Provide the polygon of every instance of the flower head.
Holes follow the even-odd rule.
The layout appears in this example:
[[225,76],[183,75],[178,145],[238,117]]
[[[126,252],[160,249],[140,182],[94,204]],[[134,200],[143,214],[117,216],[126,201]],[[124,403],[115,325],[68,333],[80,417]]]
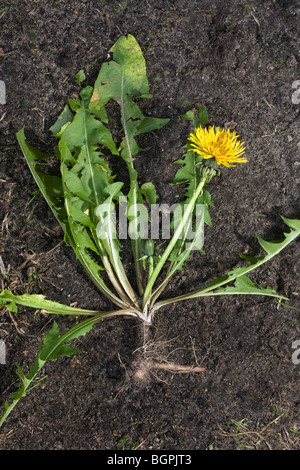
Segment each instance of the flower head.
[[236,166],[232,163],[243,163],[248,161],[245,157],[240,157],[245,151],[244,142],[240,143],[238,140],[238,136],[235,131],[230,131],[229,129],[217,128],[211,125],[208,129],[200,127],[195,128],[194,132],[190,134],[188,140],[191,141],[191,150],[199,154],[205,159],[214,158],[218,165],[223,165],[227,167]]

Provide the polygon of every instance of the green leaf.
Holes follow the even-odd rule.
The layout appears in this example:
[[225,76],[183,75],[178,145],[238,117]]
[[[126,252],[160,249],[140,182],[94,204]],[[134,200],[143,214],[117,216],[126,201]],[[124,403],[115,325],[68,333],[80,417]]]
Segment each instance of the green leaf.
[[[67,217],[68,226],[72,239],[72,245],[77,257],[83,265],[87,274],[103,294],[119,306],[128,305],[131,301],[124,305],[124,301],[113,294],[100,277],[99,272],[104,268],[92,259],[87,250],[92,246],[102,260],[105,267],[114,286],[118,289],[118,284],[110,265],[104,247],[104,242],[99,240],[94,236],[96,229],[95,208],[101,204],[107,196],[105,190],[114,182],[109,167],[96,148],[102,144],[111,150],[114,155],[118,153],[110,133],[106,127],[92,115],[88,109],[90,97],[93,91],[91,87],[86,87],[80,92],[81,99],[80,106],[76,106],[76,112],[73,121],[64,129],[60,131],[59,151],[61,163],[61,170],[65,210]],[[87,241],[88,231],[83,238],[83,227],[89,227],[90,244]],[[106,243],[106,249],[111,247]],[[121,269],[119,260],[119,273]],[[129,285],[127,279],[125,285]]]
[[120,37],[110,50],[113,55],[113,60],[102,65],[97,79],[94,86],[94,92],[91,101],[91,109],[98,103],[106,104],[111,98],[119,102],[126,96],[144,97],[149,99],[149,89],[146,71],[145,61],[141,50],[136,40],[132,35]]
[[[81,352],[77,349],[73,348],[60,341],[60,336],[58,326],[55,320],[51,329],[48,333],[44,338],[42,346],[39,351],[39,359],[44,362],[48,360],[53,360],[57,359],[62,356],[70,356],[76,353]],[[81,334],[85,334],[92,326],[90,323],[87,328],[85,328],[80,332],[77,331],[77,336]],[[72,338],[69,338],[70,341]]]
[[[113,180],[110,170],[106,162],[100,157],[98,152],[87,142],[78,150],[72,154],[63,136],[62,136],[59,142],[59,148],[62,162],[61,165],[61,170],[64,194],[64,202],[68,220],[68,226],[72,235],[73,245],[72,245],[77,257],[82,264],[86,273],[103,294],[118,306],[123,307],[129,304],[119,289],[118,281],[115,278],[107,257],[104,247],[104,243],[96,237],[96,227],[95,208],[104,201],[107,196],[107,189]],[[108,275],[114,286],[120,294],[121,298],[117,297],[107,286],[99,274],[105,268],[107,271]],[[89,255],[88,250],[94,251],[103,262],[103,267]],[[89,231],[85,230],[89,227]]]
[[[13,313],[17,313],[17,306],[15,301],[13,300],[7,304],[6,307],[9,311]],[[1,307],[1,302],[0,305]]]
[[75,78],[78,84],[80,85],[86,78],[85,74],[83,70],[80,70],[75,76]]
[[[184,154],[184,158],[176,161],[175,163],[183,165],[176,173],[173,181],[170,185],[182,184],[186,184],[185,199],[183,203],[187,203],[193,195],[198,185],[201,178],[199,171],[197,171],[198,157],[194,152],[189,151]],[[197,200],[197,204],[204,204],[204,222],[211,227],[212,227],[211,219],[209,211],[209,206],[213,207],[210,194],[205,187]]]
[[25,126],[23,126],[21,130],[16,134],[17,139],[23,152],[28,159],[32,162],[36,162],[38,160],[42,159],[49,158],[50,155],[46,153],[40,151],[31,146],[27,141],[25,137]]
[[74,116],[70,109],[71,108],[67,105],[66,105],[56,121],[50,128],[49,130],[51,131],[54,136],[58,136],[62,128],[64,128],[73,121]]
[[208,225],[208,226],[212,228],[213,226],[212,221],[211,223],[211,218],[209,210],[209,207],[214,207],[214,205],[211,200],[211,196],[207,189],[205,187],[203,191],[203,192],[199,197],[197,201],[197,204],[203,204],[204,206],[204,223]]
[[7,308],[12,305],[14,305],[13,312],[17,314],[17,305],[20,305],[32,308],[37,310],[41,310],[46,313],[65,315],[95,315],[99,313],[98,311],[76,308],[67,306],[63,304],[46,299],[45,296],[37,294],[28,294],[16,295],[6,289],[0,293],[0,309],[6,305]]
[[208,115],[207,111],[205,107],[201,106],[199,109],[198,115],[197,126],[200,123],[204,125],[208,122]]
[[141,50],[136,40],[131,34],[126,37],[122,35],[110,50],[113,56],[113,60],[102,65],[98,76],[94,86],[93,94],[90,101],[89,108],[91,112],[99,115],[108,101],[113,100],[119,104],[121,109],[121,118],[125,133],[124,141],[121,145],[123,157],[126,161],[131,160],[140,150],[135,141],[134,137],[140,134],[161,128],[169,122],[169,119],[163,119],[151,117],[145,117],[135,101],[131,97],[150,98],[148,81],[146,73],[146,64]]
[[35,384],[29,389],[32,390],[35,386],[39,385],[42,379],[37,379],[37,376],[47,361],[54,360],[62,356],[70,356],[80,351],[74,348],[71,348],[67,343],[74,339],[87,333],[94,325],[96,323],[105,317],[116,312],[109,312],[111,313],[101,314],[87,319],[79,323],[68,330],[64,333],[60,335],[56,322],[54,322],[52,328],[46,335],[40,347],[33,366],[30,369],[28,376],[22,371],[21,367],[17,365],[17,374],[22,383],[19,390],[11,394],[12,401],[10,404],[6,401],[4,404],[4,411],[0,419],[0,428],[8,416],[21,398],[25,397],[27,392],[29,391],[28,387],[35,382]]
[[84,226],[89,227],[93,229],[95,228],[95,226],[88,214],[79,207],[78,208],[76,203],[82,204],[82,202],[80,198],[71,198],[68,200],[66,200],[66,206],[68,215],[72,221],[71,223],[73,222],[77,222]]
[[123,267],[120,256],[120,247],[116,232],[116,223],[114,219],[114,199],[116,199],[120,193],[123,183],[113,183],[106,188],[106,191],[109,196],[105,201],[96,208],[95,214],[99,220],[96,230],[97,237],[100,239],[105,250],[116,273],[122,287],[133,303],[137,303],[137,297],[128,280]]
[[80,99],[78,96],[77,98],[71,99],[69,97],[68,102],[70,107],[73,112],[77,112],[76,111],[81,105]]
[[185,119],[183,120],[188,120],[196,122],[195,121],[195,116],[193,111],[191,110],[190,110],[185,113],[186,114],[181,115],[181,118]]
[[149,204],[156,204],[157,202],[158,197],[154,184],[151,182],[147,182],[142,185],[139,190],[139,193],[145,197]]
[[[18,391],[10,393],[10,397],[15,401],[17,401],[21,398],[26,396],[26,391],[28,387],[31,382],[31,380],[26,378],[26,377],[19,365],[16,365],[16,373],[19,378],[21,381],[21,385]],[[6,411],[8,408],[8,404],[6,401]]]
[[[53,188],[45,185],[51,180],[40,173],[37,166],[39,159],[49,158],[49,154],[44,154],[30,146],[27,141],[25,135],[25,128],[23,127],[16,135],[17,139],[30,170],[35,180],[35,181],[53,213],[58,221],[63,231],[67,236],[68,240],[72,245],[72,236],[69,228],[65,209],[62,202],[57,197],[53,197]],[[54,184],[58,185],[58,180],[56,179]]]
[[179,159],[174,163],[183,165],[176,173],[172,185],[188,183],[186,197],[191,197],[194,191],[197,182],[195,152],[188,152],[184,155],[184,159]]
[[186,120],[193,121],[194,127],[198,127],[200,123],[204,125],[208,122],[208,115],[207,111],[205,107],[201,106],[198,111],[197,121],[195,118],[195,115],[193,110],[190,110],[185,113],[186,114],[181,115],[182,118]]
[[[258,240],[260,244],[265,250],[267,254],[256,258],[240,255],[243,259],[247,260],[250,264],[245,267],[239,267],[230,271],[225,275],[214,280],[207,286],[201,289],[170,299],[157,303],[156,310],[164,305],[183,300],[204,296],[216,295],[232,293],[247,293],[247,288],[249,293],[264,295],[274,296],[278,298],[286,299],[286,297],[276,293],[270,289],[264,289],[254,288],[251,283],[245,275],[268,261],[298,237],[300,233],[300,220],[294,219],[289,219],[282,217],[285,224],[292,230],[288,233],[284,233],[284,239],[279,241],[271,242],[267,242],[258,237]],[[227,289],[219,289],[224,285],[234,281],[236,281],[234,286]],[[237,281],[239,277],[243,277],[241,281]]]
[[[135,38],[130,34],[126,37],[122,35],[110,50],[113,57],[109,62],[103,64],[94,86],[94,90],[89,105],[89,110],[97,116],[103,115],[103,108],[112,99],[120,105],[121,119],[124,132],[124,137],[120,145],[121,156],[127,164],[130,180],[130,187],[128,195],[128,214],[130,214],[130,225],[134,233],[138,233],[138,215],[137,204],[142,202],[137,179],[137,174],[133,166],[133,159],[141,150],[136,140],[137,135],[157,129],[165,125],[169,120],[149,117],[145,117],[133,98],[151,98],[147,76],[145,60],[141,50]],[[141,258],[141,238],[131,239],[139,292],[141,296],[143,291],[143,272]]]
[[284,298],[275,291],[270,288],[263,288],[255,285],[246,275],[242,275],[236,279],[233,286],[228,286],[224,288],[220,288],[213,291],[213,295],[230,294],[259,295],[263,295],[270,296],[278,298],[279,297]]
[[52,201],[55,200],[57,201],[57,198],[62,198],[63,196],[62,184],[61,177],[44,173],[40,171],[37,172],[37,173],[40,179],[44,186],[48,196]]
[[104,125],[104,124],[97,120],[82,106],[77,109],[73,120],[64,130],[61,135],[64,139],[68,147],[71,152],[77,147],[96,145],[103,145],[109,149],[114,155],[118,155],[117,149],[110,132]]
[[82,181],[77,175],[77,174],[71,171],[68,171],[68,169],[67,165],[63,162],[61,166],[61,175],[62,173],[63,182],[67,189],[70,194],[70,195],[75,196],[79,198],[84,201],[91,202],[86,191]]
[[150,117],[144,117],[136,132],[136,136],[137,135],[155,130],[160,129],[166,125],[170,120],[171,119],[166,119]]
[[77,159],[72,154],[68,147],[66,141],[65,142],[64,138],[60,138],[58,146],[59,160],[60,160],[65,163],[76,163]]
[[[19,142],[32,173],[41,191],[59,222],[65,234],[65,241],[71,245],[81,263],[92,280],[103,293],[116,303],[124,305],[126,294],[129,302],[136,301],[137,297],[126,276],[120,259],[116,260],[117,242],[112,243],[107,236],[105,241],[97,239],[95,208],[100,206],[107,198],[106,188],[114,184],[114,178],[101,152],[106,153],[108,149],[113,155],[120,155],[108,126],[108,119],[105,107],[111,99],[119,104],[124,135],[119,146],[121,156],[127,164],[130,178],[130,186],[128,196],[128,208],[133,209],[131,217],[135,220],[138,213],[137,204],[143,202],[137,179],[137,174],[133,166],[133,158],[141,150],[135,138],[140,134],[162,128],[169,120],[145,116],[135,101],[136,98],[150,98],[145,61],[141,50],[133,35],[120,37],[111,49],[112,60],[103,64],[100,70],[94,87],[86,86],[80,91],[80,97],[69,101],[50,130],[59,140],[58,147],[53,153],[61,162],[61,176],[52,176],[40,171],[37,161],[41,158],[49,157],[31,148],[25,139],[24,130],[19,133]],[[91,246],[96,250],[108,275],[110,280],[120,294],[117,276],[121,275],[121,282],[125,291],[123,300],[117,299],[100,278],[99,273],[102,268],[90,256],[88,252]],[[139,288],[141,294],[140,244],[140,239],[132,241]],[[75,77],[79,86],[85,78],[85,73],[81,69]],[[148,197],[155,198],[155,193],[146,189]],[[10,308],[15,308],[13,302]],[[84,227],[89,230],[83,232]],[[91,242],[86,241],[89,236]]]

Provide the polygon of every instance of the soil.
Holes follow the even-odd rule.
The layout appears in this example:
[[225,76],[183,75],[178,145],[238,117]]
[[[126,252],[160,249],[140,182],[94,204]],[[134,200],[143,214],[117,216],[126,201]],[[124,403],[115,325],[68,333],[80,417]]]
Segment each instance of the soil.
[[[171,184],[178,166],[173,162],[181,157],[191,123],[180,118],[189,109],[206,106],[210,123],[221,127],[230,122],[246,145],[248,162],[233,169],[223,169],[221,178],[209,184],[214,206],[210,211],[214,228],[205,228],[205,254],[196,253],[169,286],[163,297],[175,296],[205,284],[241,263],[239,252],[257,256],[261,254],[255,233],[267,240],[280,239],[285,228],[280,216],[300,219],[299,199],[300,165],[299,94],[299,3],[293,0],[240,1],[150,0],[28,1],[6,0],[0,13],[0,79],[6,84],[6,104],[0,104],[0,254],[7,275],[0,280],[1,289],[7,287],[17,293],[42,293],[49,299],[86,308],[107,310],[107,303],[87,278],[72,251],[63,241],[63,235],[45,201],[35,193],[37,188],[15,139],[16,132],[25,124],[28,142],[42,150],[51,150],[55,142],[49,130],[69,98],[78,95],[78,85],[74,77],[81,68],[86,71],[86,84],[92,85],[109,49],[121,35],[132,34],[140,44],[146,61],[152,99],[139,102],[145,114],[170,118],[169,124],[161,130],[139,137],[139,144],[144,150],[136,161],[140,182],[152,181],[156,186],[160,203],[173,204],[185,189]],[[134,319],[116,318],[99,324],[86,335],[72,342],[83,352],[69,358],[61,358],[46,365],[47,378],[18,404],[1,429],[0,446],[1,450],[108,450],[125,449],[162,450],[237,450],[244,449],[299,450],[300,414],[299,378],[300,365],[292,361],[293,342],[300,340],[299,311],[278,305],[272,298],[256,296],[222,296],[174,304],[159,311],[155,320],[156,354],[178,364],[206,367],[206,372],[186,374],[160,370],[153,374],[147,388],[139,388],[129,379],[128,368],[138,344],[137,323]],[[0,323],[0,337],[6,344],[6,364],[2,364],[0,388],[5,400],[14,389],[16,362],[26,370],[33,362],[41,340],[53,321],[53,316],[36,314],[32,309],[20,308],[17,316],[2,308]],[[263,286],[269,286],[288,298],[291,306],[299,308],[299,239],[254,273],[250,278]],[[61,332],[73,325],[77,318],[56,317]],[[124,253],[126,268],[132,272],[132,262]]]

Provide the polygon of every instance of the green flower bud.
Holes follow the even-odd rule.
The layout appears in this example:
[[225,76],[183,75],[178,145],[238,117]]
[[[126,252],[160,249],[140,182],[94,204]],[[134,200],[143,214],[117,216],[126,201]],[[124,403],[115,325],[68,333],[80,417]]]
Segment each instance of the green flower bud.
[[154,256],[155,252],[155,248],[154,243],[152,239],[143,239],[142,242],[142,250],[143,254],[149,257],[152,256]]

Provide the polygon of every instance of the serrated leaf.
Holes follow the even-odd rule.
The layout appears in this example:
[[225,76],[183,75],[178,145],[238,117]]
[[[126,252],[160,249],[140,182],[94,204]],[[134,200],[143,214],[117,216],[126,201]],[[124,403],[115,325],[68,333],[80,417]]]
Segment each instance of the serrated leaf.
[[[74,339],[87,333],[94,325],[96,323],[105,317],[113,314],[114,312],[96,315],[81,322],[71,328],[64,333],[60,335],[56,322],[54,322],[52,327],[49,332],[45,335],[43,342],[40,347],[33,366],[31,367],[28,376],[25,375],[20,366],[17,365],[17,374],[21,382],[20,389],[11,394],[12,402],[5,401],[3,414],[0,417],[0,425],[1,427],[7,417],[16,405],[20,399],[26,396],[26,393],[40,383],[41,379],[37,379],[37,376],[47,361],[54,360],[62,356],[69,356],[78,352],[78,349],[70,347],[67,343]],[[35,383],[29,390],[29,386],[35,382]]]
[[80,178],[79,178],[75,172],[69,171],[66,164],[62,162],[61,169],[61,173],[63,178],[63,182],[66,187],[71,195],[75,196],[85,201],[90,202],[91,202],[86,192],[82,182]]
[[189,183],[187,194],[188,195],[193,192],[195,185],[195,164],[196,166],[195,157],[195,152],[188,152],[184,155],[184,159],[179,159],[174,163],[183,165],[178,171],[177,169],[172,185],[185,183]]
[[38,171],[37,164],[39,159],[43,158],[49,158],[49,155],[40,152],[29,145],[26,139],[25,134],[25,128],[23,127],[16,135],[17,139],[30,170],[41,192],[59,223],[63,231],[67,236],[70,243],[72,244],[72,236],[68,224],[66,212],[62,202],[56,198],[52,197],[52,191],[45,184],[46,179],[42,180],[40,171]]
[[[130,34],[126,37],[122,35],[110,50],[113,57],[109,62],[103,64],[94,86],[94,90],[89,105],[89,110],[99,117],[105,106],[111,99],[119,104],[121,113],[121,120],[124,131],[124,137],[120,145],[121,155],[127,165],[130,178],[130,187],[128,195],[128,212],[131,216],[130,225],[134,234],[138,234],[138,215],[137,204],[142,202],[137,179],[137,174],[133,166],[133,159],[141,150],[135,138],[139,134],[160,128],[167,123],[169,119],[162,119],[145,117],[133,98],[150,98],[148,81],[146,73],[146,64],[141,50],[135,38]],[[138,287],[141,296],[143,291],[143,272],[141,258],[141,237],[131,237]]]
[[59,154],[59,160],[60,160],[65,163],[74,163],[74,165],[77,161],[77,160],[72,154],[68,147],[66,141],[63,139],[65,138],[60,138],[58,146]]
[[98,76],[94,86],[93,94],[90,101],[89,108],[92,113],[99,114],[108,101],[113,100],[117,102],[121,108],[121,118],[125,133],[125,137],[121,146],[124,160],[129,160],[141,150],[135,140],[135,136],[143,133],[162,128],[170,120],[151,117],[145,117],[137,104],[131,97],[150,98],[148,81],[146,73],[146,64],[141,50],[135,38],[130,34],[126,37],[122,35],[110,50],[113,56],[113,60],[102,65]]
[[211,196],[209,192],[206,188],[204,188],[202,193],[199,197],[197,201],[197,204],[202,204],[204,207],[204,223],[208,225],[208,226],[212,228],[213,226],[212,221],[211,223],[211,218],[209,210],[209,207],[214,207],[214,204],[212,203]]
[[227,286],[224,288],[220,288],[215,290],[213,295],[228,294],[237,294],[252,295],[256,294],[259,295],[263,295],[275,297],[280,297],[278,293],[270,288],[264,288],[257,286],[252,282],[250,278],[245,275],[242,275],[236,279],[233,286]]
[[76,206],[76,202],[77,202],[81,205],[82,204],[82,200],[78,198],[70,198],[66,204],[67,212],[69,216],[72,220],[73,221],[80,223],[81,225],[95,229],[95,225],[87,213],[86,213],[80,208]]
[[[26,396],[26,390],[31,382],[31,380],[26,378],[26,377],[21,368],[17,363],[16,365],[16,373],[19,378],[20,380],[21,378],[21,385],[18,391],[14,392],[11,393],[10,396],[14,401],[18,401],[21,397],[22,398]],[[6,411],[7,409],[9,407],[6,407]]]
[[17,313],[17,306],[15,301],[13,299],[11,302],[7,303],[6,307],[9,311],[13,313]]
[[[186,183],[185,199],[185,204],[192,197],[199,183],[200,179],[197,170],[197,162],[198,156],[193,152],[188,151],[184,154],[184,158],[178,160],[174,163],[183,165],[176,173],[172,185],[182,184]],[[210,194],[205,187],[197,200],[197,204],[204,204],[204,222],[211,227],[212,227],[211,219],[209,211],[209,207],[213,205]]]
[[[198,297],[224,293],[229,293],[231,289],[233,293],[239,293],[237,288],[247,289],[251,289],[250,281],[246,280],[246,274],[256,268],[268,261],[276,255],[290,243],[298,237],[300,233],[300,220],[294,219],[289,219],[282,217],[287,226],[292,230],[288,233],[284,233],[284,239],[279,241],[262,243],[262,244],[267,250],[267,255],[256,258],[254,257],[248,257],[243,255],[241,256],[251,264],[249,266],[236,268],[230,271],[225,275],[214,280],[207,286],[201,289],[165,301],[159,302],[157,308],[167,304],[179,301]],[[252,293],[266,295],[277,296],[275,297],[285,299],[287,298],[269,289],[260,289],[260,292],[252,290]],[[223,285],[228,284],[233,281],[238,282],[234,287],[229,287],[226,291],[224,288],[220,289]],[[241,284],[238,283],[241,281],[235,281],[242,276]]]
[[77,109],[72,122],[67,127],[61,135],[65,141],[71,153],[76,147],[80,147],[88,145],[102,145],[108,148],[114,155],[118,155],[118,152],[115,143],[109,130],[100,121],[95,119],[83,106]]
[[[61,337],[59,331],[57,323],[54,321],[51,329],[48,333],[44,338],[42,345],[39,351],[39,357],[44,363],[48,360],[53,360],[57,359],[62,356],[70,356],[76,353],[81,352],[77,349],[73,348],[60,341]],[[85,334],[86,330],[82,330],[84,331],[77,334]],[[89,325],[88,331],[93,325]],[[69,341],[73,338],[68,338]]]
[[12,304],[16,305],[14,306],[20,305],[32,308],[37,310],[42,310],[48,313],[66,315],[95,315],[99,313],[98,311],[90,310],[83,309],[70,307],[63,304],[46,299],[45,296],[38,294],[28,294],[16,295],[6,289],[0,293],[0,308],[6,305],[7,307]]
[[94,90],[90,105],[93,110],[95,103],[100,103],[106,104],[111,99],[118,101],[123,100],[125,96],[146,97],[150,97],[144,57],[136,40],[131,34],[126,37],[124,36],[120,37],[110,50],[113,55],[113,60],[102,65],[97,79],[95,83]]

